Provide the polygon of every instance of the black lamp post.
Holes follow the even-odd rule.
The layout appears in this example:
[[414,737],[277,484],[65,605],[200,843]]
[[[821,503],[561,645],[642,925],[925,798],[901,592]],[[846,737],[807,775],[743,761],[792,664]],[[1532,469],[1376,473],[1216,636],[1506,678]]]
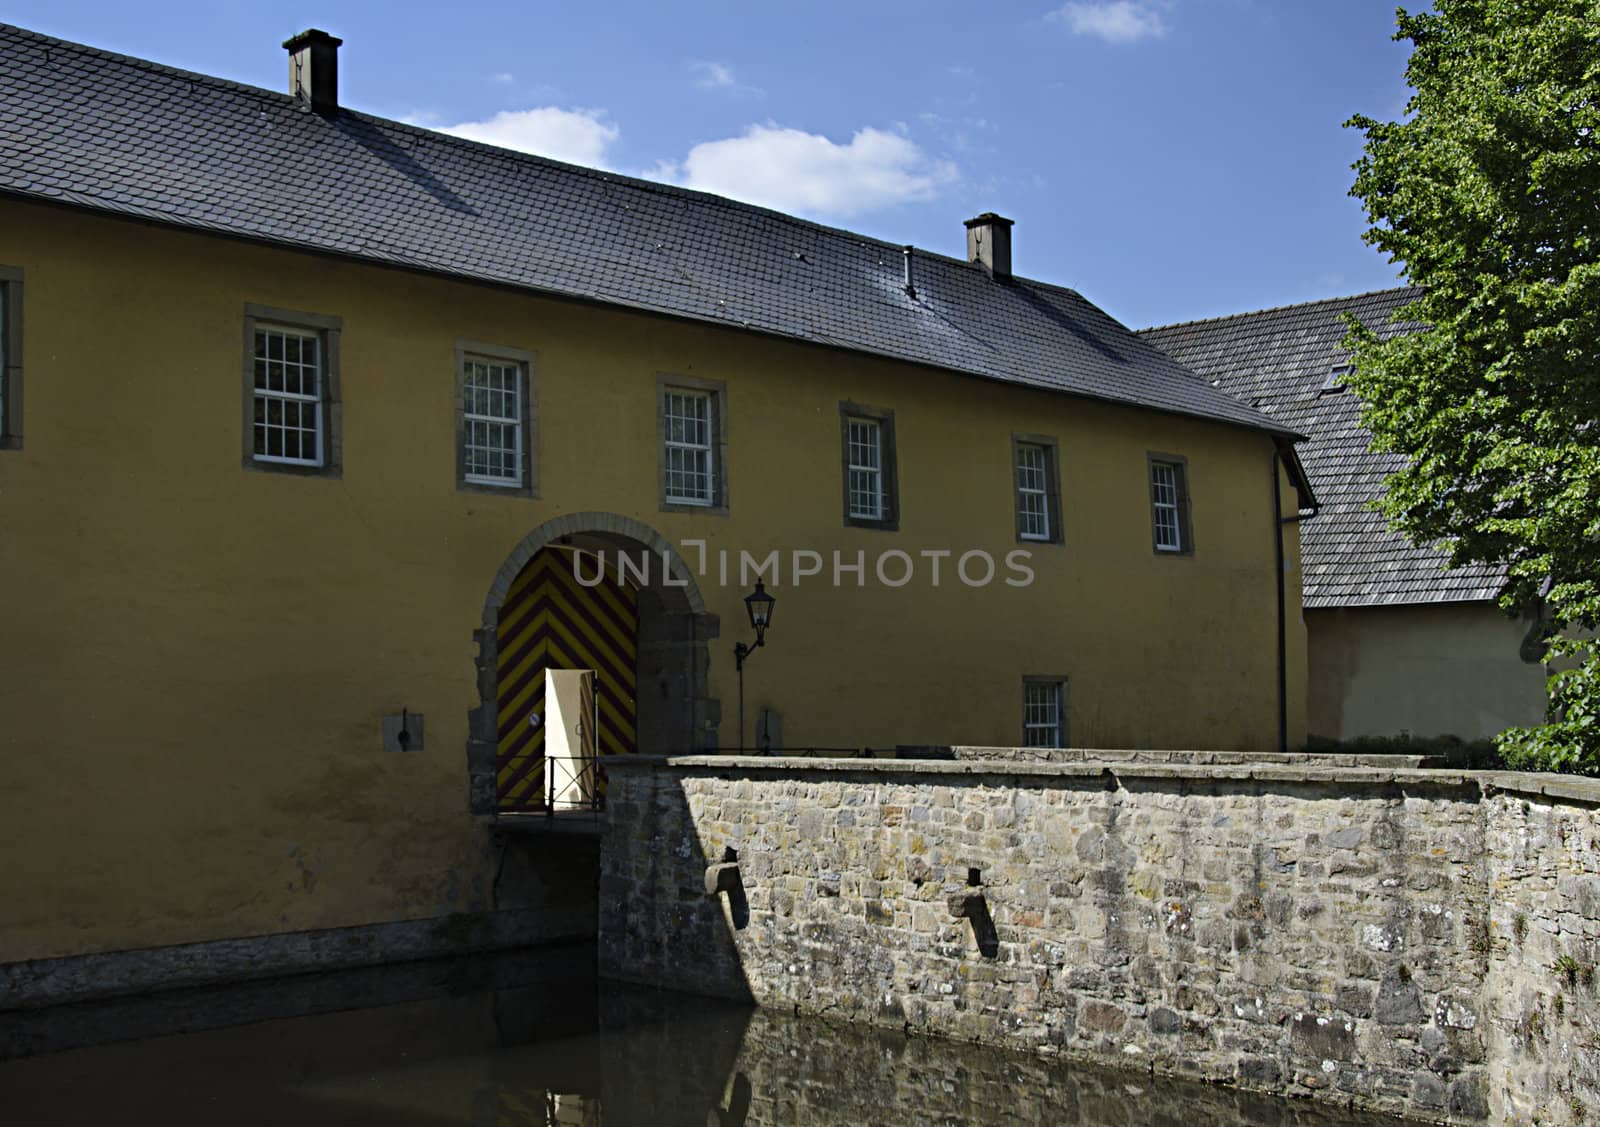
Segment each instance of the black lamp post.
[[734,651],[739,679],[739,752],[744,751],[744,692],[743,667],[746,659],[758,648],[764,645],[765,632],[770,623],[776,598],[765,590],[763,581],[758,578],[754,591],[744,599],[750,622],[756,634],[755,642],[750,645],[738,641]]

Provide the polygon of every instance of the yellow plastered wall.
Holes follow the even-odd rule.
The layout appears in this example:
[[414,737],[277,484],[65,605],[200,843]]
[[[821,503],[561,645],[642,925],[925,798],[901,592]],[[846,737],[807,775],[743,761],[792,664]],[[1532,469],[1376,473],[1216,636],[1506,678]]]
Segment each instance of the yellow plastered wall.
[[[1276,748],[1277,698],[1271,441],[1258,433],[1159,413],[1121,408],[707,326],[543,298],[35,205],[0,202],[0,261],[25,271],[25,448],[0,452],[0,574],[8,671],[0,684],[0,961],[438,915],[487,905],[491,872],[484,831],[467,813],[467,712],[477,705],[473,638],[494,573],[528,532],[561,513],[604,510],[645,522],[672,542],[705,539],[712,567],[699,586],[723,633],[712,644],[711,695],[722,702],[722,743],[735,743],[734,641],[748,636],[737,573],[717,583],[717,552],[867,552],[867,581],[783,583],[768,644],[747,665],[747,723],[765,706],[780,710],[788,747],[1020,742],[1023,675],[1068,675],[1070,742],[1099,747]],[[331,480],[241,468],[242,319],[246,302],[342,317],[343,476]],[[454,343],[459,337],[537,352],[540,500],[458,491],[455,478]],[[661,371],[726,381],[730,515],[659,512],[656,381]],[[934,588],[922,549],[1015,551],[1011,434],[1048,433],[1059,440],[1065,546],[1033,546],[1031,587],[962,586],[950,558]],[[841,519],[840,400],[894,409],[902,512],[898,532],[845,528]],[[1152,552],[1146,452],[1187,457],[1197,551],[1189,558]],[[1288,527],[1291,746],[1304,736],[1304,665],[1296,529]],[[381,751],[380,718],[403,707],[427,715],[426,751],[402,756]],[[892,547],[917,557],[917,578],[899,590],[879,585],[870,561]]]
[[1508,617],[1492,602],[1312,609],[1308,644],[1315,680],[1309,699],[1311,735],[1340,740],[1408,734],[1423,738],[1452,735],[1468,741],[1491,739],[1509,726],[1540,724],[1545,718],[1547,671],[1543,665],[1522,662],[1519,652],[1529,621]]

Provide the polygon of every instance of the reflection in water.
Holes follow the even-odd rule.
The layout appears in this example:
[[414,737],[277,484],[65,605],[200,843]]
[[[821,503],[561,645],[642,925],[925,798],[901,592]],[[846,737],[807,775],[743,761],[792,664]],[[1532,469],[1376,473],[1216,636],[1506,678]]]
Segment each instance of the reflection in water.
[[63,1125],[149,1122],[307,1127],[523,1127],[833,1125],[896,1123],[1056,1125],[1083,1127],[1239,1123],[1262,1127],[1342,1127],[1389,1122],[1206,1087],[1068,1065],[1019,1054],[820,1022],[688,996],[594,983],[594,949],[582,947],[283,980],[220,991],[176,992],[120,1003],[1,1015],[0,1062],[0,1104],[8,1123]]

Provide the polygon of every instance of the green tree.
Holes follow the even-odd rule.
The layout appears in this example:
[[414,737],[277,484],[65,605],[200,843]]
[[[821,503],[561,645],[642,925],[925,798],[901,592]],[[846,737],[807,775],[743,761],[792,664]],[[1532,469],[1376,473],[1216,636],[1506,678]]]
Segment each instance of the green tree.
[[1505,733],[1500,750],[1513,765],[1600,774],[1600,657],[1590,635],[1600,617],[1600,59],[1600,4],[1593,0],[1435,0],[1431,13],[1399,12],[1396,39],[1412,43],[1406,78],[1414,91],[1402,121],[1382,122],[1359,116],[1346,123],[1367,135],[1352,194],[1363,201],[1370,224],[1365,239],[1389,254],[1423,295],[1405,313],[1426,328],[1387,339],[1353,324],[1349,340],[1357,364],[1349,382],[1361,399],[1376,449],[1404,455],[1408,466],[1390,478],[1381,506],[1393,525],[1419,543],[1439,543],[1453,563],[1504,563],[1509,569],[1501,604],[1509,611],[1542,606],[1557,636],[1550,652],[1564,671],[1551,678],[1551,709],[1546,725]]

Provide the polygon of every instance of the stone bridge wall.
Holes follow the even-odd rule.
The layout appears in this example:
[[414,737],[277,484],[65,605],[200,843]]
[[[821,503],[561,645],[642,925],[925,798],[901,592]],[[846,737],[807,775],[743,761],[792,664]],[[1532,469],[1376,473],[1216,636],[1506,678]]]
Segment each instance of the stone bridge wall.
[[613,764],[599,889],[602,974],[950,1037],[1108,1062],[1434,1119],[1559,1124],[1600,1119],[1600,815],[1600,784],[1542,776],[1350,767],[787,760],[703,757]]

